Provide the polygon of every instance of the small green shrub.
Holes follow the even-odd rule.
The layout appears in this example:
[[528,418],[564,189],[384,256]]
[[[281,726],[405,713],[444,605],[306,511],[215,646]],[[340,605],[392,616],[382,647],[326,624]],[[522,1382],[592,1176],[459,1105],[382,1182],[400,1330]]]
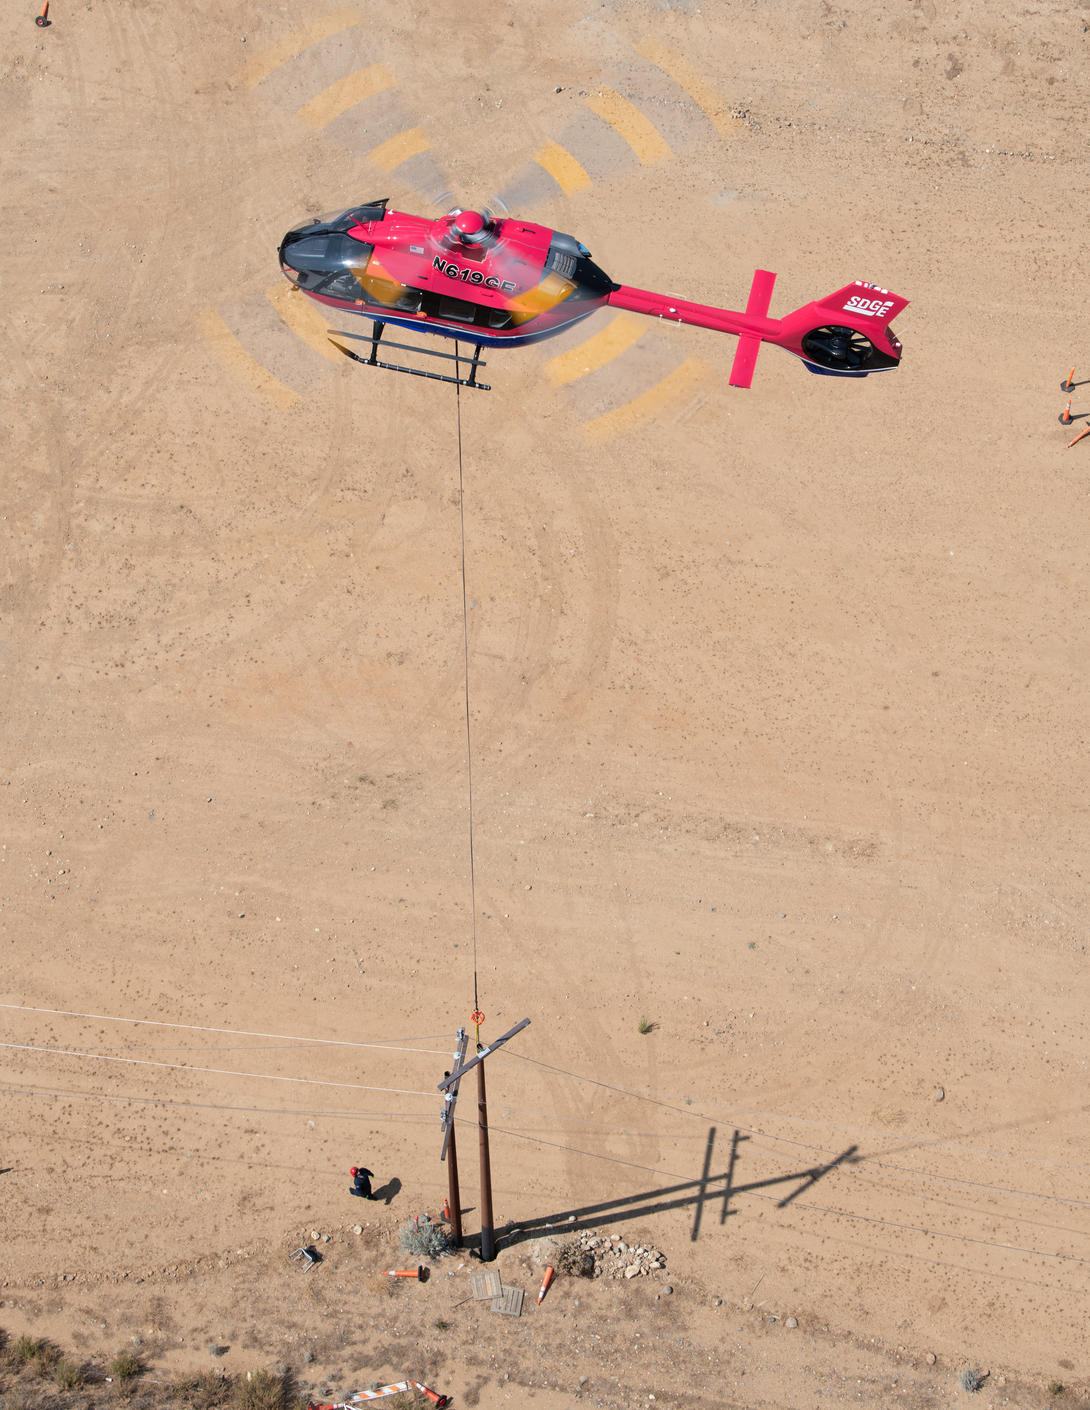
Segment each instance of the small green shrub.
[[959,1376],[959,1380],[963,1389],[970,1393],[974,1393],[980,1390],[984,1382],[985,1376],[971,1365],[962,1370]]
[[266,1370],[248,1371],[235,1380],[232,1401],[241,1410],[288,1410],[284,1379]]
[[1054,1379],[1048,1382],[1047,1386],[1047,1390],[1050,1395],[1054,1397],[1063,1393],[1064,1387],[1062,1383]]
[[451,1245],[451,1234],[444,1225],[432,1223],[426,1214],[418,1220],[409,1220],[402,1226],[399,1236],[400,1245],[403,1250],[419,1257],[439,1258],[449,1252]]
[[123,1384],[138,1376],[143,1370],[142,1364],[138,1356],[130,1351],[121,1351],[106,1366],[106,1375],[116,1382]]
[[641,1016],[637,1025],[638,1032],[642,1035],[648,1034],[654,1031],[657,1026],[654,1021],[645,1016]]
[[437,1331],[441,1332],[445,1332],[449,1330],[451,1324],[447,1321],[441,1318],[435,1321],[434,1326]]
[[86,1378],[83,1367],[66,1356],[61,1356],[53,1368],[53,1379],[58,1388],[67,1391],[79,1389],[84,1385]]

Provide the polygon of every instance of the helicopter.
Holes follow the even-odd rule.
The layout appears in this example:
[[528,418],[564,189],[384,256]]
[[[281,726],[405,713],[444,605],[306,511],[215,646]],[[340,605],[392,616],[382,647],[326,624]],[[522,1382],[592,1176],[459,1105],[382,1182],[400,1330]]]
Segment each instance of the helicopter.
[[[873,284],[856,281],[779,319],[767,317],[776,274],[757,269],[743,313],[617,284],[593,261],[588,247],[568,234],[490,211],[455,208],[436,220],[387,209],[388,197],[298,224],[286,233],[278,249],[281,268],[292,285],[320,304],[372,320],[371,334],[329,330],[336,347],[358,363],[490,391],[478,378],[482,348],[517,347],[559,334],[604,307],[628,310],[667,321],[730,333],[739,338],[728,384],[749,388],[762,342],[772,343],[799,357],[811,373],[857,378],[898,366],[903,348],[889,325],[909,301]],[[380,345],[455,362],[454,376],[378,360]],[[454,354],[383,339],[388,325],[456,340]],[[336,341],[340,338],[372,343],[369,356],[362,356]],[[472,345],[472,358],[458,351],[457,340]]]

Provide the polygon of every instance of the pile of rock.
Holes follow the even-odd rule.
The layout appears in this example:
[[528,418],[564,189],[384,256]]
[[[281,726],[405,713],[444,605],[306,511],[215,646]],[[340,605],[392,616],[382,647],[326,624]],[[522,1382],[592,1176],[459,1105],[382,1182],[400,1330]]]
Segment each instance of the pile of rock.
[[620,1234],[603,1235],[591,1229],[578,1235],[571,1241],[593,1258],[593,1277],[631,1278],[646,1276],[665,1270],[666,1265],[665,1255],[648,1244],[632,1244]]

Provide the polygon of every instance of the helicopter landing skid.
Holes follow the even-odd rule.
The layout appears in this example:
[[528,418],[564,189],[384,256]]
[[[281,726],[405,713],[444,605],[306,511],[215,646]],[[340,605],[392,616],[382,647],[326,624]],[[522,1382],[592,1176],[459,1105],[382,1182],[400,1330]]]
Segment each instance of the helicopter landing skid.
[[[488,365],[480,361],[481,346],[475,343],[471,359],[457,353],[452,354],[412,345],[389,341],[383,342],[383,336],[386,326],[385,322],[373,319],[373,330],[370,336],[330,329],[331,341],[348,357],[360,364],[480,390],[490,391],[492,386],[476,381],[478,368]],[[468,377],[452,376],[378,360],[380,342],[383,346],[411,352],[427,357],[454,361],[458,364],[469,363]],[[362,357],[335,340],[342,337],[371,343],[370,357]]]

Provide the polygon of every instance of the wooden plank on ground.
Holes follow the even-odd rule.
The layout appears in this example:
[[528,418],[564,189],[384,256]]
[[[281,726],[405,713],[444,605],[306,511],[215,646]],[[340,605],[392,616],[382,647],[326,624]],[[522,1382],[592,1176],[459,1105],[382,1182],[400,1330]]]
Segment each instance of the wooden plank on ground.
[[524,1296],[524,1290],[508,1286],[503,1288],[501,1294],[493,1299],[491,1306],[492,1311],[517,1318],[521,1316]]
[[502,1284],[499,1272],[493,1269],[478,1273],[474,1273],[471,1278],[474,1298],[480,1300],[496,1298],[502,1294]]

